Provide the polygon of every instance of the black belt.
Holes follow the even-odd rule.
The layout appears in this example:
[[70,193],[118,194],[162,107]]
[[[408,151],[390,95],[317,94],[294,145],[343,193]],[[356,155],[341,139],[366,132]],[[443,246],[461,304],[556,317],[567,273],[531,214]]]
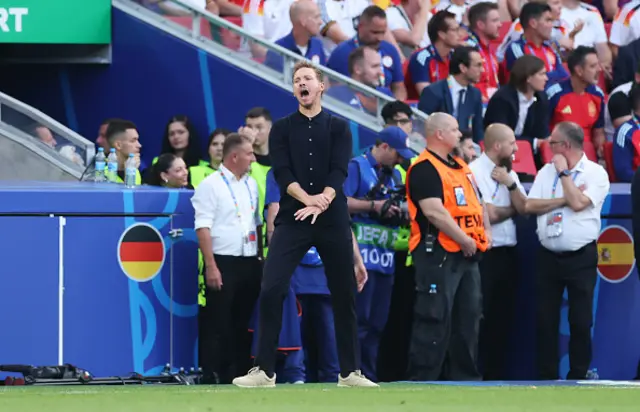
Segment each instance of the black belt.
[[559,257],[568,257],[577,255],[582,253],[588,248],[592,246],[596,246],[596,241],[593,241],[574,251],[553,251],[543,247],[544,250],[549,253]]

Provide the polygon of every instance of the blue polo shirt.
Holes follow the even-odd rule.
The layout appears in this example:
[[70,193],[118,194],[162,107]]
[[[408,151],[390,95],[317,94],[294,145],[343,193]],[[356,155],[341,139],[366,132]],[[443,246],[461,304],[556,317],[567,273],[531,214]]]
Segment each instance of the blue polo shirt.
[[[374,107],[367,107],[367,104],[363,102],[354,90],[345,85],[338,85],[329,88],[326,92],[326,96],[332,97],[355,108],[359,109],[368,114],[376,115],[376,110],[375,103],[372,103]],[[378,86],[376,90],[388,96],[393,97],[391,90],[386,87],[382,87]]]
[[[322,41],[316,37],[312,37],[309,41],[304,57],[319,65],[326,65],[326,55],[325,55]],[[295,42],[292,32],[291,31],[288,35],[276,41],[276,43],[284,48],[302,56],[302,54]],[[266,57],[265,64],[275,70],[282,71],[283,67],[283,59],[277,52],[269,51]]]
[[[392,44],[384,40],[380,43],[379,52],[381,56],[384,75],[384,81],[380,84],[390,89],[392,83],[404,82],[404,77],[402,65],[399,54]],[[348,77],[350,76],[348,68],[348,57],[352,51],[359,47],[360,43],[356,37],[349,40],[342,42],[332,53],[327,63],[327,67]]]

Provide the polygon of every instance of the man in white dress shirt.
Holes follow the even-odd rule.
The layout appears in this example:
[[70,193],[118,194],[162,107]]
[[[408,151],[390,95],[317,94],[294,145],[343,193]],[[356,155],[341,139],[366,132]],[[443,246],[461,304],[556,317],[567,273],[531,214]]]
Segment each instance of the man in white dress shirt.
[[485,204],[492,229],[493,241],[492,248],[485,253],[480,265],[483,299],[483,309],[484,319],[481,325],[479,348],[484,380],[506,380],[505,354],[508,350],[508,342],[515,309],[515,299],[517,291],[518,265],[516,227],[513,217],[524,214],[526,199],[526,193],[512,167],[512,160],[517,148],[515,134],[508,126],[501,124],[493,124],[486,127],[484,140],[485,152],[468,166],[473,173]]
[[219,383],[230,383],[232,378],[250,366],[250,354],[251,340],[248,330],[250,318],[259,294],[262,268],[258,256],[262,256],[261,231],[262,223],[258,205],[259,199],[257,182],[248,173],[255,158],[252,143],[247,137],[232,132],[226,139],[223,148],[223,162],[219,169],[201,182],[191,200],[195,210],[195,227],[205,266],[206,296],[207,304],[200,315],[206,322],[199,344],[206,346],[201,363],[205,377]]
[[603,167],[587,158],[583,152],[584,132],[580,126],[571,122],[561,122],[554,129],[549,140],[549,144],[554,154],[553,160],[539,171],[531,188],[526,204],[526,212],[537,215],[537,231],[541,246],[538,257],[536,280],[537,304],[537,356],[538,380],[555,380],[559,378],[559,365],[558,342],[560,311],[564,289],[568,291],[570,336],[569,349],[570,369],[566,378],[570,380],[585,379],[590,365],[592,352],[591,343],[592,307],[597,274],[598,255],[596,242],[601,228],[601,210],[610,187],[608,175]]

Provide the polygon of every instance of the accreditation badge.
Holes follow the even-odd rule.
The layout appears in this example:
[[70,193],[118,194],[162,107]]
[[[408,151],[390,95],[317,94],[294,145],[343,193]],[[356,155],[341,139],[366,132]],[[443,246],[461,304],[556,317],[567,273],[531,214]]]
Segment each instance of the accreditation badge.
[[563,212],[552,212],[547,215],[546,233],[547,237],[552,238],[559,237],[563,232]]

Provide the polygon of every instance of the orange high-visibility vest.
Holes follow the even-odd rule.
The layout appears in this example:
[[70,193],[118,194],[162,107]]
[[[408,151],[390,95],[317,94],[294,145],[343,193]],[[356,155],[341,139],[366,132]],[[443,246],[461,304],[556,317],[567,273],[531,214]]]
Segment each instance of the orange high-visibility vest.
[[[421,241],[421,233],[416,218],[419,206],[413,203],[409,193],[411,173],[414,166],[427,160],[435,167],[442,181],[443,189],[443,204],[454,220],[465,233],[476,241],[478,250],[486,252],[487,244],[483,219],[483,207],[480,202],[476,183],[471,171],[465,162],[459,158],[454,158],[462,167],[458,169],[450,168],[425,149],[407,171],[407,187],[408,209],[411,220],[411,234],[409,242],[409,251],[414,251]],[[441,230],[438,236],[438,242],[446,251],[454,253],[461,250],[459,245]]]

